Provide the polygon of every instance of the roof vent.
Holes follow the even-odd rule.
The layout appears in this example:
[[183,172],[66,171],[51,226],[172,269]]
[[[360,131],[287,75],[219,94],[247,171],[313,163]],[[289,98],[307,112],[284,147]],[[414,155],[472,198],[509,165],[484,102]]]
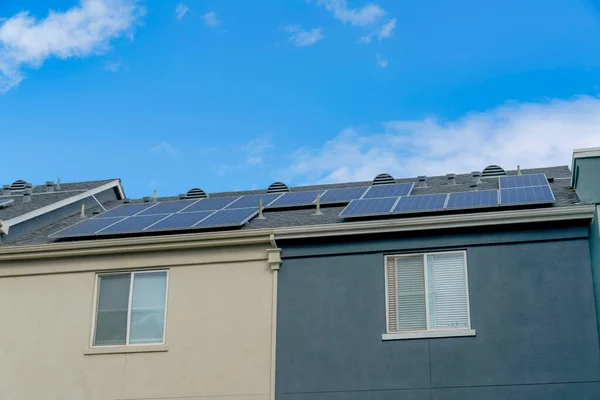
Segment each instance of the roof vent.
[[427,187],[427,183],[426,181],[427,177],[425,176],[419,176],[417,177],[418,181],[418,187],[422,187],[423,188]]
[[54,192],[54,182],[52,181],[47,181],[45,182],[46,192]]
[[22,180],[17,180],[11,184],[10,189],[12,191],[21,191],[25,189],[27,185],[26,181]]
[[453,173],[449,173],[451,174],[446,174],[446,176],[448,180],[448,185],[455,185],[456,183],[455,178],[455,174]]
[[281,182],[274,182],[268,187],[267,192],[268,193],[276,193],[289,192],[290,190],[287,185]]
[[3,185],[2,188],[2,194],[5,195],[10,195],[11,185]]
[[471,183],[470,185],[470,189],[473,191],[477,191],[478,189],[478,184],[476,183]]
[[472,171],[471,174],[473,178],[473,183],[477,185],[481,184],[481,177],[482,175],[480,171]]
[[186,198],[206,198],[208,197],[206,193],[201,189],[197,188],[193,188],[189,190],[186,195]]
[[378,175],[373,179],[372,185],[392,184],[396,183],[394,178],[390,175],[386,173],[383,173]]
[[27,188],[23,193],[23,202],[31,202],[32,193],[31,189]]
[[488,165],[483,171],[482,175],[483,177],[502,176],[506,175],[504,169],[497,165]]
[[131,199],[129,198],[124,198],[123,200],[123,204],[129,204],[131,203]]
[[147,203],[150,202],[151,202],[152,198],[148,196],[144,197],[143,196],[143,201]]

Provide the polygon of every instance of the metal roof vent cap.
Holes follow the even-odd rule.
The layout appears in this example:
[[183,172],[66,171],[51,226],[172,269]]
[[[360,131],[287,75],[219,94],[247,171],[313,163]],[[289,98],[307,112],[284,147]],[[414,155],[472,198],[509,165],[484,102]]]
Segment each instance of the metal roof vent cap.
[[201,189],[197,188],[192,188],[187,192],[186,197],[187,198],[191,199],[192,198],[206,198],[208,197],[206,193]]
[[267,193],[275,193],[290,192],[290,190],[288,186],[282,182],[274,182],[269,187],[268,186]]
[[45,185],[46,192],[54,192],[54,182],[52,181],[47,181],[46,180]]
[[23,202],[31,202],[32,193],[31,189],[27,188],[29,189],[25,189],[23,193]]
[[470,187],[472,191],[477,191],[478,189],[478,185],[477,183],[474,183],[470,184]]
[[123,200],[123,204],[129,204],[131,203],[131,199],[129,198],[124,198]]
[[393,184],[396,183],[394,178],[390,175],[386,173],[382,173],[378,175],[377,175],[372,182],[372,186],[373,185]]
[[506,175],[504,169],[497,165],[488,165],[483,171],[482,175],[483,177],[502,176]]
[[427,184],[426,179],[427,181],[427,176],[417,176],[418,182],[418,187],[422,187],[423,188],[427,187]]
[[478,185],[482,183],[481,178],[481,172],[479,171],[472,171],[471,174],[472,175],[474,184],[476,184]]
[[145,196],[147,197],[143,197],[143,201],[146,202],[151,202],[152,198],[153,197]]
[[17,180],[10,185],[10,190],[13,191],[21,191],[25,189],[27,184],[26,181],[22,180]]
[[187,198],[187,195],[185,194],[179,194],[178,196],[180,200],[183,200]]
[[11,185],[3,185],[2,188],[2,194],[5,195],[10,195],[11,187]]
[[455,174],[453,173],[448,173],[450,174],[446,174],[446,176],[448,180],[448,185],[456,185]]

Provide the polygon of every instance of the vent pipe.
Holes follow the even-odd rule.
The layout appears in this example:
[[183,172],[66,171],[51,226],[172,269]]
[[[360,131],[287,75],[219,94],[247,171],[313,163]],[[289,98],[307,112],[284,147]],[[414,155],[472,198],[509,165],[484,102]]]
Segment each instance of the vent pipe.
[[259,199],[259,213],[257,219],[266,219],[263,214],[263,200],[261,199]]
[[54,186],[54,182],[52,181],[46,181],[45,184],[45,188],[46,192],[54,192],[55,188]]
[[427,187],[427,181],[426,183],[427,176],[419,176],[417,177],[418,181],[418,187]]
[[61,181],[60,176],[57,180],[57,182],[55,188],[57,190],[61,190],[60,183]]
[[23,191],[23,202],[31,202],[31,193],[32,195],[31,189],[28,188]]
[[521,175],[521,169],[520,165],[517,165],[517,175]]
[[152,202],[157,202],[157,190],[154,190],[154,194],[153,197]]
[[85,212],[85,204],[82,204],[81,207],[81,211],[80,218],[84,218],[86,217]]
[[320,209],[321,204],[321,200],[320,198],[321,196],[319,192],[316,197],[316,210],[314,214],[312,215],[322,215],[322,213]]
[[479,171],[472,171],[471,176],[472,174],[473,182],[474,184],[478,185],[482,183],[481,178],[481,172]]
[[456,185],[455,178],[455,174],[453,173],[449,173],[451,174],[447,174],[446,176],[448,180],[448,185]]

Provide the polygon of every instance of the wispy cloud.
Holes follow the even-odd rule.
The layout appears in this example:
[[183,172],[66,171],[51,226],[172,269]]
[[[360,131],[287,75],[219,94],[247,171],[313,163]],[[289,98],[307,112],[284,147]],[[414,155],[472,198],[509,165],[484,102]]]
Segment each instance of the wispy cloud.
[[391,20],[382,26],[379,32],[379,40],[390,37],[392,33],[396,26],[396,18],[392,18]]
[[181,21],[188,12],[190,10],[189,7],[188,7],[182,3],[179,3],[176,7],[175,11],[175,15],[177,19],[177,20]]
[[419,175],[442,175],[448,173],[467,173],[474,170],[481,170],[488,165],[496,164],[508,169],[514,169],[518,163],[524,168],[557,165],[569,165],[573,148],[596,147],[600,146],[600,98],[583,96],[569,100],[552,100],[541,103],[507,104],[485,112],[468,114],[454,121],[440,121],[434,118],[413,121],[409,120],[391,121],[383,124],[383,129],[378,132],[366,132],[352,128],[346,129],[319,148],[305,148],[293,155],[293,167],[287,172],[290,178],[304,182],[332,182],[370,180],[379,173],[386,172],[399,177],[409,177]]
[[113,73],[117,73],[121,68],[122,67],[122,63],[119,61],[109,60],[105,62],[104,67],[105,70]]
[[26,11],[21,12],[4,21],[0,21],[0,94],[18,85],[24,78],[23,68],[40,68],[46,59],[51,58],[68,59],[106,53],[110,47],[110,41],[125,35],[131,35],[138,19],[144,14],[144,9],[139,6],[136,0],[81,0],[80,4],[62,12],[50,11],[46,18],[38,20]]
[[298,47],[305,47],[313,45],[324,38],[321,28],[315,28],[308,31],[303,31],[300,26],[296,25],[289,25],[282,28],[282,29],[289,34],[288,40]]
[[152,147],[151,146],[150,150],[156,153],[167,154],[165,155],[174,156],[172,157],[181,155],[180,154],[178,150],[168,142],[162,142]]
[[378,52],[376,55],[376,60],[379,67],[384,69],[387,68],[388,64],[388,61],[382,58]]
[[317,0],[317,3],[332,13],[334,17],[344,23],[362,27],[373,24],[386,14],[386,11],[376,4],[369,3],[359,8],[349,8],[346,0]]
[[205,14],[204,13],[203,18],[205,25],[211,28],[215,28],[219,26],[221,21],[217,18],[217,14],[214,12],[209,12]]
[[265,136],[260,136],[238,146],[235,150],[243,154],[245,159],[245,163],[249,165],[254,165],[261,164],[263,160],[265,153],[269,150],[273,148],[272,142]]

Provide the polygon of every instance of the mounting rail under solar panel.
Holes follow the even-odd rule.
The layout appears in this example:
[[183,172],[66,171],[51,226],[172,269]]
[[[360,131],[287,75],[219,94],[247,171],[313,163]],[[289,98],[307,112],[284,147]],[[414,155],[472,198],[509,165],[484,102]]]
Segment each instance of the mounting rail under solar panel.
[[372,186],[367,191],[361,199],[378,198],[384,198],[406,196],[410,194],[414,185],[414,181],[409,183],[393,184],[388,184]]
[[394,213],[399,213],[422,212],[443,210],[448,196],[447,194],[434,194],[430,195],[405,196],[400,198],[392,211]]
[[342,211],[339,215],[342,218],[346,218],[370,216],[385,215],[390,213],[399,199],[398,197],[391,197],[387,198],[361,199],[351,201]]
[[498,206],[499,203],[498,190],[492,189],[494,190],[488,190],[464,192],[452,193],[450,194],[445,208],[454,210],[461,209],[477,208]]

